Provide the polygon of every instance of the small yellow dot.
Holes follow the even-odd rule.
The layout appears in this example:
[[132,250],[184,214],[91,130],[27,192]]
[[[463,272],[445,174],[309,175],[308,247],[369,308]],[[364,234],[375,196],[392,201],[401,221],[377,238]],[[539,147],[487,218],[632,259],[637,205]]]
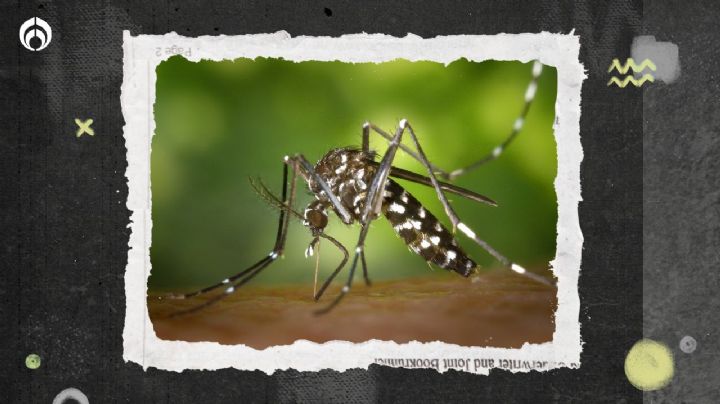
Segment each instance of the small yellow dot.
[[37,369],[40,367],[41,363],[41,359],[39,355],[35,354],[31,354],[26,357],[25,362],[27,368],[32,369]]
[[628,379],[635,387],[641,390],[646,391],[656,390],[665,387],[671,380],[674,374],[674,364],[672,352],[666,345],[649,339],[641,339],[631,348],[626,357],[625,364],[625,372]]

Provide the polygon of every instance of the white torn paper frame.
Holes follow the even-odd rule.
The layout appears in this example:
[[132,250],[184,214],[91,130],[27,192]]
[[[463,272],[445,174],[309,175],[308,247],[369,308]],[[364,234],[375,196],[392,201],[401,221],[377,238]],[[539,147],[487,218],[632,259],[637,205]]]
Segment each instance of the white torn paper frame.
[[[172,34],[158,36],[142,35],[134,38],[126,31],[124,35],[124,76],[121,99],[128,163],[129,194],[127,206],[132,211],[128,261],[125,277],[126,313],[124,333],[124,359],[148,367],[170,370],[235,368],[271,372],[291,368],[302,371],[335,370],[366,368],[373,363],[402,367],[428,367],[443,371],[451,368],[485,374],[495,367],[513,371],[546,370],[554,368],[579,366],[582,344],[580,336],[578,283],[583,239],[579,224],[578,205],[580,198],[580,164],[583,156],[579,131],[581,88],[585,75],[579,60],[579,36],[550,33],[484,36],[447,36],[425,39],[412,35],[400,38],[383,35],[347,35],[339,38],[319,37],[292,37],[284,31],[272,34],[190,38]],[[150,271],[151,218],[150,159],[151,140],[155,129],[153,107],[155,100],[156,66],[174,54],[180,54],[192,61],[266,57],[297,61],[383,62],[398,59],[434,61],[448,64],[460,58],[472,61],[499,60],[528,62],[534,60],[556,68],[558,77],[554,133],[557,146],[558,166],[555,184],[558,204],[557,249],[552,265],[558,286],[558,303],[555,319],[556,329],[551,342],[524,345],[519,349],[466,347],[440,342],[398,344],[391,341],[372,340],[362,343],[333,341],[321,344],[305,341],[258,350],[242,345],[223,345],[212,342],[189,342],[160,340],[154,333],[147,307],[147,282]]]

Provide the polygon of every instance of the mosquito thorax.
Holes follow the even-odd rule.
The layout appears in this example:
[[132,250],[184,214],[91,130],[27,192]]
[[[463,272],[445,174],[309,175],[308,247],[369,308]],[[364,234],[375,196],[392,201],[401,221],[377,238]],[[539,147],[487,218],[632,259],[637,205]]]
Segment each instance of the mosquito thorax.
[[[367,163],[374,160],[374,152],[364,152],[354,148],[348,147],[334,149],[325,154],[318,162],[314,168],[315,172],[324,180],[342,205],[351,214],[348,221],[343,220],[345,224],[351,224],[355,221],[359,221],[364,210],[368,189],[375,173],[375,167]],[[333,206],[326,194],[316,182],[310,179],[308,184],[316,199],[326,208]]]

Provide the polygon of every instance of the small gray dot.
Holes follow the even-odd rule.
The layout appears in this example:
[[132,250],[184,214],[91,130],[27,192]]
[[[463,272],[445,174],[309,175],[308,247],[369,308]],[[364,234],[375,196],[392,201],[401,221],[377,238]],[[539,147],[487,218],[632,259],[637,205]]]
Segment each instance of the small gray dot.
[[692,353],[696,350],[697,346],[697,342],[693,337],[689,336],[684,336],[680,341],[679,346],[682,351],[687,354],[691,354]]

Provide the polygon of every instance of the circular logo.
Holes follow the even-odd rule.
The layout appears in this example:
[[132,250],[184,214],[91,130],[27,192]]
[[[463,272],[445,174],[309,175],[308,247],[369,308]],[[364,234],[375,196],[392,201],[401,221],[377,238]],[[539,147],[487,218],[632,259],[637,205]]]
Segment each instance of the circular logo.
[[51,28],[47,22],[37,17],[33,17],[23,23],[20,28],[19,33],[20,43],[26,48],[31,51],[39,51],[44,49],[50,44],[52,37],[52,32]]

